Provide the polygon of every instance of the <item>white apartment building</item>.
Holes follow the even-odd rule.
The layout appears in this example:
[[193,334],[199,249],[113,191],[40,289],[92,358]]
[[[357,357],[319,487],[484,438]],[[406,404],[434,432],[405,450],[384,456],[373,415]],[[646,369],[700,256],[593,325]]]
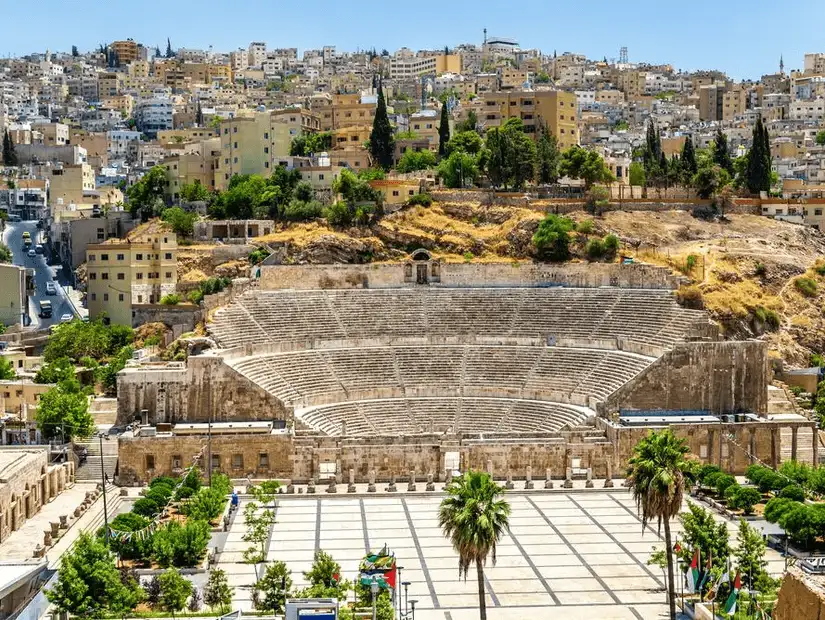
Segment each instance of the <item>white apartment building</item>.
[[392,57],[390,59],[390,65],[389,70],[391,79],[399,79],[416,78],[423,75],[436,74],[436,57],[432,56],[418,56],[412,55],[405,47]]
[[140,99],[135,105],[134,112],[134,117],[137,129],[143,133],[154,134],[161,130],[174,129],[173,121],[174,107],[172,100],[165,98]]
[[229,62],[233,71],[238,71],[243,70],[249,67],[249,54],[247,50],[239,49],[229,53]]
[[107,131],[107,152],[109,157],[113,159],[121,159],[125,158],[129,155],[130,147],[136,152],[136,143],[139,143],[141,135],[140,131],[120,130]]
[[261,67],[267,57],[266,42],[253,42],[249,44],[248,53],[248,67]]
[[813,100],[803,100],[791,102],[789,108],[789,115],[790,119],[795,120],[811,121],[822,122],[825,118],[825,99],[818,98]]

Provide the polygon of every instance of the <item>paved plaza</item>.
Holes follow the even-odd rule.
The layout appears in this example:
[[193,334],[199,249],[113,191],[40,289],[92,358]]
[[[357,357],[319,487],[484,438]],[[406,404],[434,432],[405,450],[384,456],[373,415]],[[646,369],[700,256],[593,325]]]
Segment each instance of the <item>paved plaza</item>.
[[[654,619],[666,612],[661,570],[645,565],[654,544],[662,544],[651,528],[644,535],[631,498],[622,488],[610,492],[587,493],[507,494],[512,507],[511,531],[499,544],[497,565],[486,567],[489,619],[494,620],[534,618]],[[477,618],[477,594],[474,568],[466,582],[458,576],[456,555],[439,530],[436,517],[441,495],[383,495],[360,499],[343,496],[296,497],[279,500],[267,561],[282,560],[289,564],[296,588],[305,585],[302,572],[309,569],[316,549],[328,551],[342,565],[344,578],[353,579],[366,550],[378,550],[386,543],[396,554],[402,581],[409,581],[409,599],[417,599],[416,618],[420,620],[460,620]],[[251,607],[249,586],[255,581],[253,566],[238,563],[247,544],[241,540],[245,529],[242,514],[236,515],[219,561],[236,589],[236,605],[244,610]]]

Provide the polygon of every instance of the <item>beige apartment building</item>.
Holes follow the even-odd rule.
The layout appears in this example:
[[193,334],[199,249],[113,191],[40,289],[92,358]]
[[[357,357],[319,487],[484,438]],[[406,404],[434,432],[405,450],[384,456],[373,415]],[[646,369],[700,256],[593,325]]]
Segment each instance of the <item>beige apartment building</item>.
[[70,143],[70,134],[68,125],[61,123],[34,123],[31,127],[42,135],[42,144],[49,146],[64,146]]
[[579,140],[578,125],[577,101],[575,93],[559,91],[515,91],[485,94],[478,114],[480,122],[487,128],[499,126],[509,118],[517,117],[522,119],[526,133],[535,137],[537,126],[541,123],[546,124],[550,131],[556,138],[560,149],[565,149],[578,144]]
[[14,415],[19,417],[21,422],[29,422],[34,420],[34,413],[43,394],[54,386],[53,385],[33,383],[30,379],[17,379],[8,381],[0,381],[0,414]]
[[357,94],[337,94],[332,96],[331,102],[328,98],[313,98],[313,111],[318,114],[320,121],[319,127],[321,131],[329,131],[346,127],[361,125],[372,125],[377,105],[373,103],[361,103],[361,96]]
[[22,325],[24,317],[29,311],[29,294],[33,292],[33,272],[29,275],[26,268],[14,265],[0,264],[0,324],[8,326],[17,325]]
[[157,229],[121,241],[89,245],[86,252],[87,278],[87,306],[92,320],[104,316],[112,323],[132,326],[132,305],[147,304],[158,304],[164,296],[175,292],[177,280],[177,246],[175,233]]
[[106,73],[102,73],[98,75],[98,90],[100,98],[109,97],[120,95],[123,89],[124,77],[123,73],[110,72]]
[[126,65],[140,59],[139,44],[132,40],[125,40],[123,41],[116,41],[110,44],[109,48],[117,55],[119,63],[122,65]]
[[94,192],[96,188],[96,182],[94,170],[88,163],[74,165],[65,165],[53,168],[50,175],[50,200],[53,205],[58,204],[58,199],[62,199],[62,204],[66,207],[71,204],[75,204],[78,208],[89,207],[95,203],[97,196]]
[[162,165],[166,168],[167,184],[167,194],[174,201],[178,201],[180,197],[180,192],[184,185],[197,183],[203,186],[209,191],[214,191],[217,171],[221,154],[221,139],[216,137],[204,140],[200,144],[200,148],[196,151],[165,158]]

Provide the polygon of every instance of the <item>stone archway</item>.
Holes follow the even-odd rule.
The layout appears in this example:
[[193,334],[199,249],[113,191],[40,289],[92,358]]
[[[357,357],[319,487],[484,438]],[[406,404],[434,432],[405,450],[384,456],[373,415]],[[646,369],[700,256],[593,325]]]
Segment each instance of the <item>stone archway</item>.
[[420,248],[411,253],[407,261],[404,266],[404,282],[424,285],[440,282],[441,276],[441,266],[439,261],[434,259],[428,249]]

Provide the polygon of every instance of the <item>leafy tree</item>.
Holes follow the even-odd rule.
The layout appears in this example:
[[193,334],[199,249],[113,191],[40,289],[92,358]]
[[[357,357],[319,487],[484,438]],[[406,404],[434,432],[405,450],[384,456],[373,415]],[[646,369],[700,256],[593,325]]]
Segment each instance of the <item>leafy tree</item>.
[[54,387],[46,391],[40,398],[36,419],[38,428],[45,439],[49,440],[62,437],[66,442],[76,437],[88,437],[95,429],[93,417],[88,411],[88,398],[82,391],[79,383],[75,380],[62,381]]
[[126,583],[122,581],[115,565],[115,557],[102,542],[92,537],[89,533],[83,532],[79,536],[74,546],[62,556],[57,581],[53,589],[45,591],[47,598],[60,611],[81,617],[95,617],[106,613],[121,614],[133,609],[142,598],[143,594],[138,584],[133,581]]
[[[109,548],[121,558],[126,559],[140,560],[147,559],[151,554],[152,538],[146,538],[138,540],[135,536],[127,541],[116,536],[110,538]],[[133,512],[118,514],[110,523],[111,529],[122,532],[131,532],[141,530],[147,527],[150,523],[149,519]],[[100,528],[97,534],[98,538],[105,538],[104,528]]]
[[660,531],[664,524],[665,546],[667,555],[668,579],[667,583],[670,618],[675,620],[675,588],[673,558],[673,544],[671,538],[670,522],[681,510],[684,487],[684,472],[687,467],[685,456],[689,450],[684,440],[678,438],[668,429],[660,432],[652,431],[637,443],[629,460],[627,482],[641,515],[643,529],[651,520],[657,520]]
[[585,183],[585,187],[589,189],[594,183],[609,183],[615,180],[604,160],[596,151],[586,150],[578,146],[573,146],[562,153],[559,168],[560,175],[576,179],[582,179]]
[[541,260],[558,261],[565,261],[569,256],[569,232],[573,230],[575,226],[574,222],[569,218],[549,213],[540,224],[532,240],[538,256]]
[[190,598],[189,603],[186,610],[193,613],[201,610],[202,597],[200,591],[197,586],[193,583],[192,585]]
[[195,125],[198,127],[202,127],[204,122],[202,107],[200,101],[198,101],[197,104],[195,116]]
[[312,566],[309,571],[304,573],[304,577],[311,585],[322,585],[326,587],[332,587],[337,586],[341,579],[341,567],[339,563],[335,561],[329,553],[320,549],[315,552]]
[[225,570],[214,568],[210,570],[208,580],[204,588],[203,600],[212,609],[219,609],[221,613],[225,613],[231,603],[234,592],[234,588],[229,586]]
[[692,136],[687,136],[683,145],[680,157],[681,166],[681,170],[685,184],[689,184],[698,170],[695,148],[693,142]]
[[174,613],[181,610],[185,607],[192,590],[192,583],[186,579],[174,568],[169,568],[159,578],[159,583],[161,592],[160,597],[160,601],[165,609]]
[[536,148],[537,154],[536,179],[537,183],[546,184],[558,182],[559,172],[559,168],[560,152],[556,138],[550,132],[546,125],[543,123],[539,129],[539,135]]
[[181,188],[180,195],[180,199],[185,202],[207,202],[210,197],[210,193],[206,187],[196,180],[195,182],[186,184]]
[[[182,237],[191,237],[194,233],[194,225],[197,215],[193,212],[186,211],[179,207],[172,207],[164,210],[161,217],[163,221],[168,222],[171,226],[173,231],[178,235]],[[193,184],[194,187],[204,189],[201,185],[197,184]],[[185,189],[190,186],[184,186]]]
[[16,372],[13,367],[12,363],[3,357],[4,358],[0,358],[0,381],[8,381],[16,379]]
[[293,138],[290,147],[290,155],[295,156],[306,156],[330,150],[332,147],[332,132],[322,132],[320,133],[306,133]]
[[480,616],[481,620],[486,620],[486,597],[484,571],[484,566],[489,556],[495,566],[497,544],[509,526],[510,504],[503,498],[504,488],[494,482],[488,473],[469,470],[462,475],[453,479],[446,489],[447,497],[442,500],[439,510],[439,525],[458,555],[459,565],[459,575],[466,578],[471,566],[475,563],[477,576]]
[[749,588],[753,589],[757,580],[766,572],[767,563],[764,558],[766,549],[766,543],[759,532],[750,527],[744,519],[740,519],[737,537],[737,547],[734,554],[736,558],[736,569],[740,574],[744,582],[748,584]]
[[469,131],[474,132],[478,132],[478,121],[476,112],[473,110],[469,110],[468,114],[466,119],[456,124],[455,129],[457,133],[467,132]]
[[620,119],[622,120],[617,121],[613,127],[614,132],[615,131],[626,131],[629,129],[629,125],[627,121],[623,119]]
[[358,179],[369,182],[375,180],[382,180],[386,179],[386,172],[381,168],[377,168],[373,167],[360,170],[357,175]]
[[7,128],[3,137],[3,161],[6,166],[13,167],[18,165],[18,160],[15,148],[15,145]]
[[275,521],[275,511],[265,508],[259,511],[259,505],[255,502],[248,502],[244,509],[244,518],[247,529],[242,538],[244,542],[250,543],[250,547],[245,550],[243,554],[244,560],[251,564],[258,564],[266,561],[265,547],[270,535],[270,530]]
[[820,146],[825,146],[825,130],[821,130],[817,132],[815,139],[815,143]]
[[68,380],[73,380],[75,377],[75,365],[66,357],[60,357],[49,363],[44,364],[37,372],[34,379],[35,383],[44,384],[54,384]]
[[172,48],[170,39],[168,37],[167,39],[166,58],[171,58],[175,57],[175,54]]
[[632,162],[629,169],[629,181],[632,186],[646,186],[646,176],[645,169],[642,163],[638,162]]
[[746,514],[752,514],[754,506],[762,500],[762,495],[757,489],[752,487],[735,485],[735,491],[729,504],[733,508],[741,509]]
[[752,145],[746,156],[745,179],[746,188],[752,193],[756,194],[762,191],[769,191],[771,183],[771,166],[770,143],[768,131],[764,125],[760,115],[754,127],[752,137]]
[[436,157],[431,151],[427,150],[417,151],[411,150],[407,150],[400,159],[397,168],[398,172],[403,173],[407,173],[420,170],[424,170],[435,167],[436,163]]
[[446,153],[446,146],[450,139],[449,115],[448,114],[447,105],[443,104],[441,107],[441,115],[439,127],[439,157],[444,157]]
[[803,502],[805,501],[805,491],[799,486],[795,484],[790,484],[780,491],[779,497],[786,498],[796,501]]
[[153,557],[160,566],[192,567],[197,565],[204,557],[210,537],[210,528],[208,523],[204,521],[195,521],[190,518],[183,526],[177,521],[170,521],[164,527],[157,530],[153,537]]
[[146,219],[160,213],[165,206],[164,197],[168,184],[166,176],[166,169],[159,165],[154,167],[138,181],[127,190],[128,206],[131,214],[135,217],[139,216]]
[[779,469],[779,473],[797,484],[804,485],[807,481],[811,474],[811,467],[804,463],[801,463],[793,460],[789,460],[782,463]]
[[117,355],[109,359],[108,363],[97,368],[95,372],[95,377],[101,384],[107,394],[114,395],[117,391],[117,374],[126,367],[127,362],[133,357],[134,349],[130,346],[124,346]]
[[394,146],[392,127],[390,123],[383,91],[381,84],[379,84],[378,91],[378,101],[371,134],[370,135],[370,152],[374,163],[385,170],[389,170],[392,165]]
[[713,162],[731,175],[732,175],[734,171],[733,162],[729,150],[727,137],[719,126],[717,130],[713,147]]
[[472,155],[476,155],[480,154],[484,147],[483,140],[476,131],[462,131],[454,134],[446,146],[446,154],[449,155],[458,150]]
[[662,171],[660,166],[663,156],[660,134],[651,118],[647,125],[645,143],[643,154],[643,163],[647,180],[656,182],[660,179]]
[[465,187],[468,182],[474,184],[476,183],[480,174],[477,157],[461,150],[455,150],[439,163],[437,170],[439,176],[447,187],[452,188],[460,188]]
[[79,56],[79,52],[78,49],[76,45],[72,45],[71,48],[71,54],[73,57],[77,57]]
[[9,247],[2,243],[0,243],[0,263],[13,263],[13,256],[11,251]]
[[217,518],[223,511],[226,504],[226,496],[215,489],[210,487],[204,487],[186,503],[182,507],[182,511],[192,519],[210,522]]
[[268,611],[272,610],[275,615],[282,615],[285,610],[285,601],[292,589],[293,584],[290,571],[285,563],[281,561],[274,561],[266,570],[263,577],[254,585],[254,589],[259,593],[259,609]]
[[714,566],[723,566],[730,550],[729,545],[728,531],[725,523],[717,523],[710,512],[699,506],[691,503],[687,505],[689,510],[679,516],[684,529],[683,535],[686,544],[682,552],[682,559],[688,562],[693,549],[698,547],[702,558],[712,558]]
[[520,118],[510,118],[500,127],[495,127],[488,130],[486,147],[489,152],[489,161],[487,167],[489,177],[494,186],[499,187],[518,189],[523,188],[526,182],[535,176],[535,168],[537,157],[536,143],[525,134],[523,123]]
[[699,196],[704,199],[708,199],[717,194],[730,183],[730,176],[727,171],[718,165],[714,164],[706,167],[701,167],[692,179],[692,183]]

